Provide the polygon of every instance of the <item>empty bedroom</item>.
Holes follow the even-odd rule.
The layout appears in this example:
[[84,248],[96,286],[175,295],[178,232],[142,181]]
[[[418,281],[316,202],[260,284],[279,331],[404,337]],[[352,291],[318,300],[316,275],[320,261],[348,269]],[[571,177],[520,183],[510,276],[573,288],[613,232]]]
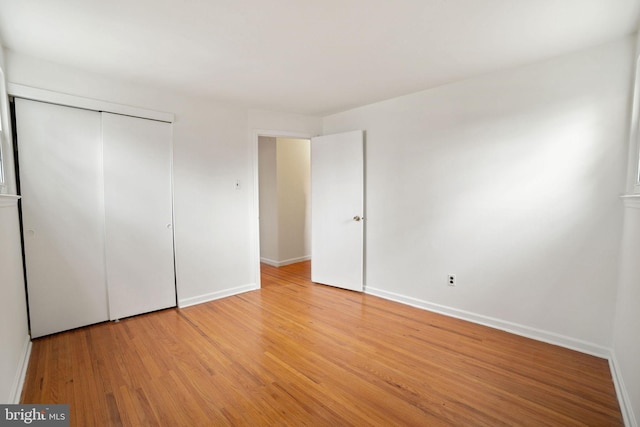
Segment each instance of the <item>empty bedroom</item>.
[[640,121],[640,0],[545,0],[521,3],[507,0],[289,1],[0,0],[0,425],[141,426],[275,425],[638,426],[640,421]]

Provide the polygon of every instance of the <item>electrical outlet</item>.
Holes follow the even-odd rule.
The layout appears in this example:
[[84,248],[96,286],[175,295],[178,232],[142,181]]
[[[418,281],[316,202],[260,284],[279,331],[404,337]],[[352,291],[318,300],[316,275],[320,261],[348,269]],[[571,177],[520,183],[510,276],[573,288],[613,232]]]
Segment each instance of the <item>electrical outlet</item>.
[[450,274],[447,276],[448,286],[456,286],[456,275],[454,274]]

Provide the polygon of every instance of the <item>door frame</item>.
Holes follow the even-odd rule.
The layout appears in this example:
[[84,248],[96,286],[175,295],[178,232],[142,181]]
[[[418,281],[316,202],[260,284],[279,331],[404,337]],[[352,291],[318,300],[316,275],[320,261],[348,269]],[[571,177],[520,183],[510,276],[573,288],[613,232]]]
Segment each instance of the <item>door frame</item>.
[[253,261],[253,273],[255,280],[256,287],[261,289],[260,260],[260,229],[259,192],[259,137],[291,138],[300,139],[309,139],[318,136],[311,133],[264,129],[253,129],[250,140],[251,146],[253,181],[252,214],[253,212],[252,228],[251,257]]

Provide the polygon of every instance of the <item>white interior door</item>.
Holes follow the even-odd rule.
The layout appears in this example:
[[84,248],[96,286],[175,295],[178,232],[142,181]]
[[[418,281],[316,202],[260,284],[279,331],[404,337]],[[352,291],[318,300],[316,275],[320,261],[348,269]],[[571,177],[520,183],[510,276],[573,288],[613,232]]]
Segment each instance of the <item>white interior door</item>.
[[107,113],[103,113],[102,132],[104,148],[104,180],[106,243],[106,261],[110,316],[112,320],[175,306],[176,301],[173,247],[171,182],[171,144],[172,134],[171,125],[167,123]]
[[354,131],[345,133],[311,138],[311,198],[312,222],[311,251],[312,255],[311,272],[313,282],[359,291],[363,291],[364,211],[364,174],[363,131]]
[[103,244],[103,229],[100,116],[97,112],[20,99],[15,99],[21,188],[26,271],[30,312],[31,333],[33,338],[108,320]]

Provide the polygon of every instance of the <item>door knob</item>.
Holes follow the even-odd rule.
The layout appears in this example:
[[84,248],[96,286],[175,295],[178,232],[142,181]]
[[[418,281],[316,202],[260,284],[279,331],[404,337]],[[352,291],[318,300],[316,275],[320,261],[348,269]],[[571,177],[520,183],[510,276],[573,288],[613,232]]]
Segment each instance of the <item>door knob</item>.
[[365,218],[361,218],[361,217],[357,215],[353,217],[353,220],[356,221],[360,221],[364,219]]

